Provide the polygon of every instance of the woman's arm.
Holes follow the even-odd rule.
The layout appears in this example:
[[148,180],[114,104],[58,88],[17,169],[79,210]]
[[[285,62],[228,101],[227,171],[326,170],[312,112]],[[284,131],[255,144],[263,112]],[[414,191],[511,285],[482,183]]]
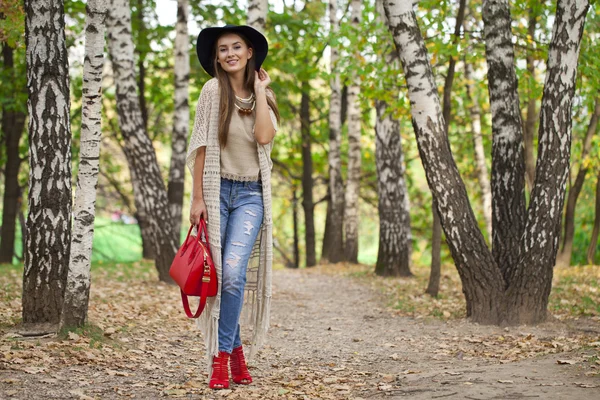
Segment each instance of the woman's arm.
[[272,141],[275,135],[276,130],[271,119],[267,99],[266,88],[271,81],[266,71],[261,68],[260,72],[256,72],[255,86],[256,106],[256,115],[254,133],[255,131],[255,138],[258,143],[262,145],[266,145]]
[[194,175],[192,193],[192,205],[190,211],[190,222],[197,225],[202,217],[208,222],[208,215],[203,195],[203,174],[206,151],[206,146],[202,146],[197,149],[196,157],[194,167]]

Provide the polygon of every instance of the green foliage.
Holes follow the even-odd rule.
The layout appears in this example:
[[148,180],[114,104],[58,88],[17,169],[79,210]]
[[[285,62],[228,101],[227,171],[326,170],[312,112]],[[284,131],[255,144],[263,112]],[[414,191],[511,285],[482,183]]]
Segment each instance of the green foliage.
[[0,42],[8,44],[12,48],[24,47],[24,35],[25,27],[24,23],[25,19],[22,3],[20,0],[3,0],[0,4]]
[[[332,70],[329,64],[329,45],[338,43],[341,48],[339,63],[333,67],[347,86],[355,78],[361,85],[360,99],[363,118],[362,152],[360,262],[374,263],[377,255],[378,229],[374,126],[375,122],[374,100],[385,100],[392,115],[400,121],[411,209],[415,263],[427,265],[430,259],[431,233],[431,198],[415,142],[402,68],[387,57],[395,51],[390,33],[378,17],[374,0],[363,2],[361,23],[357,30],[350,23],[346,2],[339,11],[340,29],[336,36],[329,33],[328,2],[281,3],[269,11],[266,32],[270,48],[264,67],[271,75],[282,119],[272,156],[275,161],[273,186],[275,235],[282,249],[291,257],[293,236],[292,223],[293,193],[300,199],[302,167],[300,121],[301,82],[309,82],[311,131],[315,202],[326,196],[328,173],[328,134],[329,82]],[[480,2],[469,3],[461,36],[456,39],[453,34],[458,0],[422,0],[415,8],[431,61],[438,89],[441,95],[450,57],[457,59],[452,98],[452,115],[449,127],[449,141],[460,172],[465,182],[473,208],[483,229],[482,207],[475,168],[469,107],[476,101],[482,112],[482,131],[488,166],[491,167],[491,127]],[[141,258],[139,233],[136,225],[116,225],[109,220],[110,213],[118,209],[133,215],[135,211],[128,169],[123,153],[116,112],[115,89],[112,79],[105,79],[103,91],[103,134],[97,206],[98,214],[94,244],[94,261],[131,261]],[[169,168],[174,89],[173,60],[174,25],[164,26],[159,23],[155,0],[136,0],[131,3],[137,74],[144,68],[144,97],[148,113],[148,133],[154,143],[165,182]],[[597,3],[591,5],[582,42],[576,97],[573,111],[572,178],[582,164],[590,169],[577,207],[573,262],[583,264],[594,217],[595,180],[600,168],[599,140],[596,135],[590,156],[581,159],[582,141],[600,88],[598,40],[600,17]],[[516,65],[523,116],[530,96],[540,107],[548,47],[551,37],[555,3],[520,0],[511,3]],[[7,0],[1,5],[0,40],[14,47],[15,71],[10,77],[4,67],[0,71],[0,104],[6,109],[26,110],[26,86],[23,11],[19,1]],[[65,3],[67,43],[70,49],[71,118],[73,138],[73,173],[77,172],[81,117],[82,57],[83,29],[85,25],[85,2],[70,0]],[[209,2],[191,2],[190,20],[201,28],[228,23],[244,24],[246,19],[245,4],[229,0],[216,0]],[[190,35],[190,107],[192,122],[201,87],[210,78],[200,66],[195,53],[196,35]],[[325,201],[316,206],[317,249],[319,253],[325,219]],[[297,200],[301,253],[304,234],[302,204]],[[342,130],[342,169],[345,176],[347,141],[345,125]],[[474,69],[473,82],[466,82],[463,63],[469,63]],[[22,162],[20,185],[27,186],[28,166]],[[531,14],[536,14],[536,28],[533,36],[527,31]],[[24,134],[20,152],[22,159],[27,157],[28,143]],[[466,83],[473,83],[472,101],[467,100]],[[527,56],[534,60],[534,75],[527,68]],[[185,187],[187,197],[191,189],[191,180],[188,175]],[[5,152],[0,151],[0,169],[5,163]],[[452,261],[445,249],[444,262]],[[20,242],[17,238],[17,252],[21,255]]]

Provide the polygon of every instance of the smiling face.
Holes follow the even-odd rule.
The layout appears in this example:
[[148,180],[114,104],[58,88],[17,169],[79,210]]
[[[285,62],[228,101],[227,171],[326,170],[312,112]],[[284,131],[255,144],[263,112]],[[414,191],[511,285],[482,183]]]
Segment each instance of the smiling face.
[[248,47],[244,40],[238,35],[233,33],[227,33],[219,37],[216,46],[216,52],[217,62],[226,73],[234,74],[245,70],[248,60],[253,56],[253,49]]

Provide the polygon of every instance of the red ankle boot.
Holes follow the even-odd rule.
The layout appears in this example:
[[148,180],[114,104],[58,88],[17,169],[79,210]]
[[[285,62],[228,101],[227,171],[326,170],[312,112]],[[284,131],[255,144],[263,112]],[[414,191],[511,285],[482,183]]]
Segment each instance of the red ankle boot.
[[246,364],[242,346],[233,349],[230,359],[230,363],[232,376],[233,381],[237,384],[242,384],[247,385],[252,383],[252,378],[249,372]]
[[212,389],[227,389],[229,386],[229,370],[228,366],[229,362],[230,354],[220,351],[218,355],[213,357],[212,374],[209,383],[209,387]]

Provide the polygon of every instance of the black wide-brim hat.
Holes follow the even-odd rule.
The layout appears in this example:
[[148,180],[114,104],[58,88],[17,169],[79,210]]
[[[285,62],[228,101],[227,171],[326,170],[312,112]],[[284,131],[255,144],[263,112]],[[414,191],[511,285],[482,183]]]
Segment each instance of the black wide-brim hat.
[[228,24],[222,27],[211,27],[201,30],[198,36],[196,46],[196,50],[198,58],[202,66],[209,75],[215,77],[214,64],[214,56],[213,51],[217,40],[223,33],[236,33],[242,35],[250,41],[253,49],[253,56],[255,59],[256,70],[259,71],[262,64],[266,58],[268,51],[268,43],[264,35],[257,30],[249,26],[244,25],[242,26]]

